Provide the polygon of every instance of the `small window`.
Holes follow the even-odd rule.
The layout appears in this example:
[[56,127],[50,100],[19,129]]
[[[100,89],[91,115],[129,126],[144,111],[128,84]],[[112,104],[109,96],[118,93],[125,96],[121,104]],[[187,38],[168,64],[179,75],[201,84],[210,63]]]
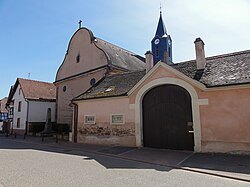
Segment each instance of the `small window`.
[[92,86],[96,83],[96,79],[94,78],[93,77],[90,81],[90,85]]
[[20,128],[20,118],[17,118],[17,128]]
[[121,114],[112,114],[111,116],[110,123],[113,124],[125,124],[125,115]]
[[63,86],[63,92],[65,92],[67,88],[65,87],[67,86]]
[[18,112],[21,112],[21,101],[19,101],[18,106]]
[[78,54],[76,58],[76,62],[79,63],[80,61],[80,54]]
[[84,118],[84,124],[95,124],[96,120],[95,115],[85,115]]

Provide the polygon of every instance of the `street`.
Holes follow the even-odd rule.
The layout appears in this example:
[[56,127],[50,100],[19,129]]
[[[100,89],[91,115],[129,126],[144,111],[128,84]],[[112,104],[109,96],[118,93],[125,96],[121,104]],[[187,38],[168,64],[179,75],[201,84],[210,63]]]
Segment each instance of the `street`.
[[55,147],[48,144],[30,144],[22,142],[12,138],[0,137],[0,186],[8,187],[15,186],[23,186],[27,187],[32,186],[86,186],[90,187],[95,186],[151,186],[228,186],[226,187],[235,186],[249,186],[250,184],[246,182],[193,172],[150,164],[141,162],[133,161],[115,157],[76,150],[71,152],[67,149],[63,149],[62,147]]

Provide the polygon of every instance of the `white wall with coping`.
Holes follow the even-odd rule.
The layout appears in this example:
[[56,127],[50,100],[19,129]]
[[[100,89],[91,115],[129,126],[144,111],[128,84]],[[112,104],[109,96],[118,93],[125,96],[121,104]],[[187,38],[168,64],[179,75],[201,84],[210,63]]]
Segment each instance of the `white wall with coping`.
[[29,107],[28,122],[46,122],[47,114],[48,107],[49,108],[51,108],[51,121],[54,122],[55,122],[55,116],[56,106],[56,102],[50,102],[32,101],[28,101],[29,103]]

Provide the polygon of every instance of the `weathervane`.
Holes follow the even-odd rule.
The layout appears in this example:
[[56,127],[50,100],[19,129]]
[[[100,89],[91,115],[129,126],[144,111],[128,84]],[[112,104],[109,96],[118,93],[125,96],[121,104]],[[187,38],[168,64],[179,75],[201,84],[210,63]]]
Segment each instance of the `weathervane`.
[[79,25],[79,30],[81,27],[82,19],[81,21],[80,19],[78,23]]
[[162,13],[162,10],[161,12],[162,8],[161,1],[160,2],[160,13]]

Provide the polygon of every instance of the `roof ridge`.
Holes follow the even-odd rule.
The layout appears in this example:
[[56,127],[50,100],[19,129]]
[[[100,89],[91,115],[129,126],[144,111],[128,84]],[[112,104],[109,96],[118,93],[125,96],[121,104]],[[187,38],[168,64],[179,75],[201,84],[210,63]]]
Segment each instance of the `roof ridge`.
[[[234,56],[243,54],[250,53],[250,50],[242,50],[244,51],[232,52],[223,54],[211,56],[204,58],[207,60],[211,60],[219,58]],[[196,59],[192,59],[194,60],[190,60],[178,62],[173,64],[174,65],[176,65],[184,63],[196,61]]]
[[206,57],[206,60],[211,60],[217,58],[221,58],[226,57],[239,55],[243,54],[250,53],[250,50],[242,50],[244,51],[232,52],[224,54],[217,55],[208,57]]
[[49,82],[42,81],[30,79],[20,78],[17,79],[20,80],[21,80],[33,82],[43,83],[55,85],[53,83]]

